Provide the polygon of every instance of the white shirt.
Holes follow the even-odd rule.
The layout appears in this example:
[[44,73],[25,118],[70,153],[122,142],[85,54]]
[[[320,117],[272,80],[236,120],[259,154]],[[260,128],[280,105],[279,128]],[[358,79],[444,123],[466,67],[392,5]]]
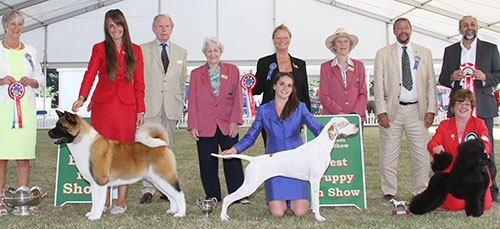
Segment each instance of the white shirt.
[[470,49],[467,49],[463,44],[463,39],[460,43],[461,49],[461,64],[467,63],[471,63],[475,65],[476,58],[477,44],[477,38],[475,38],[471,45]]
[[[343,78],[344,84],[344,85],[347,89],[347,71],[349,67],[348,67],[344,70],[341,69],[339,64],[339,66],[338,66],[341,72]],[[335,57],[332,62],[331,66],[334,67],[338,65],[338,61],[337,57]],[[351,59],[351,58],[348,57],[348,66],[354,67],[354,65]]]
[[[413,85],[411,91],[409,91],[404,87],[401,84],[400,101],[403,102],[414,102],[418,101],[418,92],[416,82],[415,63],[416,65],[414,53],[412,47],[410,43],[404,46],[408,46],[406,50],[408,54],[409,58]],[[397,44],[397,48],[398,52],[399,62],[398,61],[400,71],[399,71],[401,79],[402,79],[402,62],[401,64],[403,49],[403,45],[398,42],[396,42]]]

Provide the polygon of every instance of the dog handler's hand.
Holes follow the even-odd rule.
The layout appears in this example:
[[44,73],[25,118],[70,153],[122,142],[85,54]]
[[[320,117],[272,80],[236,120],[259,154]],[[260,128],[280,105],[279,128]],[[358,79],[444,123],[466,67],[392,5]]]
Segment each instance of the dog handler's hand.
[[199,139],[198,137],[199,137],[198,129],[191,129],[191,137],[196,141],[200,140]]
[[136,116],[136,126],[140,126],[144,124],[144,114],[142,113],[137,113]]
[[444,149],[442,145],[437,145],[439,146],[436,146],[432,149],[434,154],[440,154],[445,151],[444,150]]
[[238,134],[239,130],[239,125],[236,123],[231,122],[229,126],[230,134],[229,134],[231,138],[237,137],[235,136]]
[[[226,150],[222,152],[221,151],[221,155],[230,155],[235,154],[237,153],[237,149],[235,147],[231,147],[231,148]],[[229,158],[224,158],[227,159],[232,159],[232,157],[227,157]]]
[[80,107],[83,106],[84,102],[84,99],[86,99],[82,96],[80,96],[78,100],[77,100],[73,103],[72,110],[73,112],[77,112]]

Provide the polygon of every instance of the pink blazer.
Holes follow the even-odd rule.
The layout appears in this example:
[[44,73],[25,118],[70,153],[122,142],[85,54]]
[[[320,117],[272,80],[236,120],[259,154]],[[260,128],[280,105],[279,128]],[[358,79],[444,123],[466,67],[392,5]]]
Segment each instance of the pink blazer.
[[323,107],[322,114],[325,115],[333,115],[338,114],[341,112],[348,114],[355,113],[361,116],[362,121],[366,121],[365,111],[367,102],[367,90],[365,78],[365,70],[364,65],[362,62],[352,59],[354,66],[350,66],[347,71],[347,88],[344,84],[340,68],[337,66],[331,67],[333,59],[322,64],[321,67],[319,93],[319,98]]
[[208,65],[206,64],[195,69],[191,72],[189,88],[188,89],[188,132],[192,129],[198,129],[199,137],[211,137],[215,135],[217,125],[224,135],[229,135],[229,123],[233,122],[242,125],[242,114],[243,104],[242,89],[239,80],[240,79],[239,70],[235,65],[220,62],[220,87],[218,97],[216,98],[209,78]]

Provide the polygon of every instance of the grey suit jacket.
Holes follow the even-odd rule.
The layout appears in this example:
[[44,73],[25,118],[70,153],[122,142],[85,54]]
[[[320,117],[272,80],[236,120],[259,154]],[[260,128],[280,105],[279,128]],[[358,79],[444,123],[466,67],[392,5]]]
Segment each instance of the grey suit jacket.
[[[495,87],[500,81],[500,58],[497,46],[488,42],[482,41],[478,39],[477,41],[476,60],[475,64],[477,68],[486,74],[486,81],[485,85],[479,80],[474,82],[475,95],[477,104],[477,113],[479,118],[490,118],[498,116],[498,109],[495,98],[492,91],[492,87]],[[460,68],[461,62],[461,50],[460,41],[445,48],[442,69],[439,78],[439,83],[449,88],[454,83],[451,95],[453,95],[456,90],[461,89],[458,81],[450,81],[451,74]],[[451,114],[449,111],[448,115],[450,118]]]
[[[398,110],[400,93],[402,84],[401,73],[401,63],[398,55],[397,44],[395,43],[377,51],[374,67],[374,93],[376,109],[376,114],[387,113],[389,120],[393,121],[396,117]],[[424,47],[410,42],[415,57],[421,57],[416,72],[416,87],[418,94],[419,117],[422,121],[426,113],[437,113],[436,81],[434,74],[431,51]]]
[[185,96],[185,86],[187,78],[187,51],[170,41],[170,61],[166,75],[163,71],[163,66],[156,40],[141,45],[143,55],[144,63],[145,100],[145,106],[146,108],[145,117],[154,117],[160,112],[161,106],[163,103],[165,112],[168,119],[175,120],[180,120],[182,115]]

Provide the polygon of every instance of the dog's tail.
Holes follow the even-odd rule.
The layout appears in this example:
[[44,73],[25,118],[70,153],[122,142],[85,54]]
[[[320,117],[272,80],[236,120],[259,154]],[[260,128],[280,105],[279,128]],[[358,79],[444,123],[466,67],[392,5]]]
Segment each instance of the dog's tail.
[[414,214],[420,215],[434,210],[438,208],[445,200],[450,190],[448,185],[449,173],[435,173],[431,178],[428,186],[426,190],[414,197],[410,203],[409,208],[410,212]]
[[152,147],[152,148],[162,146],[166,146],[169,144],[168,140],[168,136],[164,128],[160,124],[154,123],[146,123],[139,128],[136,133],[135,140],[135,141],[140,142],[147,146]]
[[241,154],[224,155],[217,154],[215,153],[211,153],[212,156],[220,158],[235,158],[242,159],[252,162],[255,157],[250,156]]
[[434,160],[431,165],[432,169],[435,173],[438,172],[442,171],[449,167],[451,164],[453,159],[451,154],[446,152],[442,152],[444,153],[434,155]]

